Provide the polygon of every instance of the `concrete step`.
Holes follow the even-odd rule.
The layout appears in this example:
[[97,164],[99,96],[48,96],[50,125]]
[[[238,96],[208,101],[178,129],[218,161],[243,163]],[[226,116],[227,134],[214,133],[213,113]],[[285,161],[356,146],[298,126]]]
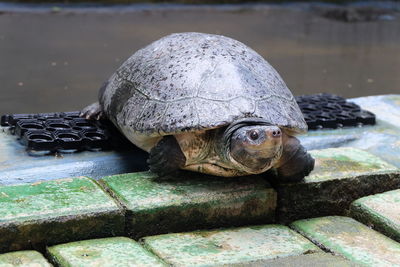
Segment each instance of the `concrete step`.
[[[136,266],[141,267],[152,266],[225,266],[234,267],[253,266],[306,267],[310,266],[331,267],[346,267],[358,266],[342,257],[323,252],[308,240],[287,227],[280,225],[263,225],[257,226],[225,229],[153,236],[143,238],[140,243],[125,237],[116,237],[79,241],[52,246],[47,248],[46,256],[55,266],[66,267],[74,266],[129,267]],[[0,266],[9,267],[17,266],[26,267],[52,266],[41,254],[35,251],[19,251],[0,255]]]
[[105,189],[101,188],[93,179],[82,177],[0,187],[0,252],[36,248],[40,249],[46,245],[92,238],[108,237],[125,234],[136,239],[144,236],[175,232],[189,231],[222,227],[230,227],[270,223],[275,222],[275,210],[278,209],[279,220],[285,222],[300,218],[339,214],[344,214],[350,203],[360,197],[378,192],[400,187],[400,173],[397,168],[364,151],[351,148],[339,148],[312,152],[316,159],[316,169],[304,182],[280,185],[278,189],[279,200],[277,205],[277,193],[262,176],[237,177],[233,179],[213,177],[187,172],[182,172],[172,177],[159,178],[148,172],[126,174],[106,177],[98,181]]
[[343,256],[354,262],[364,266],[400,266],[400,244],[389,238],[377,232],[349,217],[333,216],[301,220],[291,223],[291,227],[324,249]]
[[400,242],[400,190],[393,190],[380,194],[364,197],[353,202],[350,208],[350,213],[352,217],[382,233]]

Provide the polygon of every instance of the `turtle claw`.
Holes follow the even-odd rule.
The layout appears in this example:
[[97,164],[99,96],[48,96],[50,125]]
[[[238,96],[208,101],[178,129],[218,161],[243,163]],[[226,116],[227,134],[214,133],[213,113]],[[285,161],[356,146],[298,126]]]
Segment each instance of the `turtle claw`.
[[86,107],[81,111],[80,116],[89,120],[99,120],[103,118],[104,116],[102,109],[99,103],[97,102]]
[[276,170],[278,178],[279,183],[287,183],[298,182],[302,180],[305,176],[309,175],[314,168],[315,160],[300,143],[298,139],[294,137],[288,137],[284,146],[282,157],[282,163]]

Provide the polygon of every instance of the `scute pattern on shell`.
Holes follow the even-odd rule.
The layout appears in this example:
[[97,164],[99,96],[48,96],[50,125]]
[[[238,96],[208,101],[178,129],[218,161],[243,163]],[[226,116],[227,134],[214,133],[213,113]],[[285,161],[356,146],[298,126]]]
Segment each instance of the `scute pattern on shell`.
[[103,93],[100,97],[100,102],[106,114],[118,127],[129,128],[134,132],[152,135],[163,135],[196,130],[217,128],[228,124],[237,119],[248,117],[255,117],[264,118],[272,124],[291,129],[294,133],[307,131],[307,126],[294,98],[282,79],[272,66],[253,50],[240,42],[224,36],[199,33],[179,33],[169,35],[157,41],[138,51],[125,62],[109,80]]

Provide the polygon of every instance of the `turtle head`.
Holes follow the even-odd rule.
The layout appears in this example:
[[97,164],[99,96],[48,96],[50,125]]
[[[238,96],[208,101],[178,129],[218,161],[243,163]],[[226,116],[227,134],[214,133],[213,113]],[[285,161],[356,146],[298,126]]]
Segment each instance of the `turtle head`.
[[277,126],[261,124],[254,124],[248,125],[241,123],[240,127],[234,127],[235,129],[230,133],[229,144],[229,150],[227,150],[229,157],[234,165],[238,165],[237,167],[249,173],[261,173],[267,170],[273,166],[281,156],[282,152],[282,130]]

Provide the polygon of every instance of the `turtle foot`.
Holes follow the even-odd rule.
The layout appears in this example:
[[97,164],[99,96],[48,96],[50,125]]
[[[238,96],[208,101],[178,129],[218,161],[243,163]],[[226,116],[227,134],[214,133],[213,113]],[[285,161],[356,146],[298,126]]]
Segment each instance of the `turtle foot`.
[[284,147],[281,165],[276,169],[279,183],[288,183],[301,181],[305,176],[309,175],[314,168],[315,160],[300,143],[297,138],[293,137],[289,137]]
[[314,168],[315,161],[309,153],[308,154],[302,146],[298,154],[296,154],[288,164],[281,167],[277,169],[278,173],[278,179],[280,183],[289,183],[301,181],[305,177],[309,175]]
[[104,115],[101,107],[99,103],[97,102],[94,103],[86,107],[81,111],[80,116],[90,120],[99,120],[104,117]]
[[171,136],[164,136],[157,144],[156,146],[151,149],[149,154],[149,158],[147,162],[149,164],[150,170],[160,176],[164,176],[172,173],[180,169],[185,166],[186,159],[175,137]]

